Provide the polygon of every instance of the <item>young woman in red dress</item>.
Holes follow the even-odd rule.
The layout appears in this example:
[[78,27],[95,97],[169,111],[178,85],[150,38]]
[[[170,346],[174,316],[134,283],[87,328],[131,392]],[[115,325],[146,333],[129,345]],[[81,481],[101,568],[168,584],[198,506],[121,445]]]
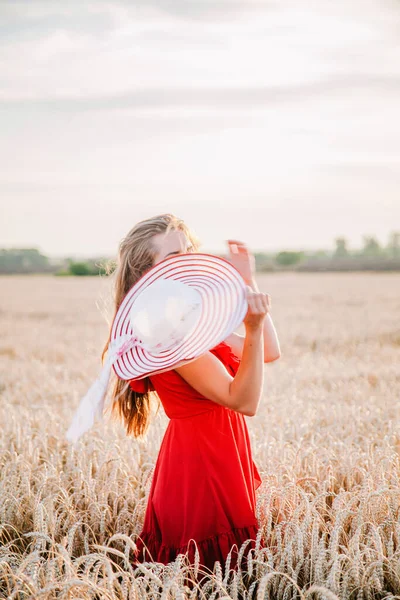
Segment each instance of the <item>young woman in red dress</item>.
[[[254,259],[244,244],[229,239],[230,261],[240,272],[248,285],[248,311],[244,320],[245,337],[235,333],[197,359],[166,372],[156,374],[137,381],[116,380],[113,391],[112,415],[123,420],[128,434],[143,437],[148,429],[152,398],[155,392],[170,420],[163,438],[155,466],[142,530],[136,540],[137,548],[135,563],[142,561],[171,562],[180,553],[187,553],[191,563],[198,550],[201,565],[212,570],[216,559],[223,564],[233,547],[231,567],[236,566],[237,550],[247,540],[252,540],[247,549],[253,548],[259,527],[256,516],[256,491],[261,483],[261,478],[253,459],[245,417],[256,415],[263,384],[263,363],[274,361],[280,356],[279,344],[269,311],[270,296],[259,292],[254,277],[255,270]],[[121,243],[115,276],[115,312],[135,282],[150,268],[168,256],[199,251],[199,240],[183,221],[171,214],[163,214],[136,224]],[[103,358],[108,348],[108,341],[103,352]]]

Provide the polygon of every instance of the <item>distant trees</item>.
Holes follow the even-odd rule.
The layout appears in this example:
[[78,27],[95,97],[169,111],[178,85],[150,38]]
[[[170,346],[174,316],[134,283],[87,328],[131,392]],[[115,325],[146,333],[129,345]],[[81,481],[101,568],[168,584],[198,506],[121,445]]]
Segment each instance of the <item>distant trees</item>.
[[88,264],[84,262],[71,262],[69,266],[69,271],[71,275],[82,276],[86,276],[91,274],[91,270]]
[[383,250],[381,246],[376,238],[372,236],[363,236],[363,244],[362,255],[367,256],[380,256],[383,254]]
[[344,237],[339,237],[335,238],[335,249],[333,253],[333,257],[340,258],[354,256],[363,257],[382,257],[395,258],[400,257],[400,232],[394,231],[389,234],[389,240],[386,246],[381,245],[375,236],[368,235],[364,235],[362,248],[352,251],[348,251],[347,242]]
[[8,249],[0,249],[0,274],[23,274],[52,273],[58,275],[72,275],[77,276],[100,275],[106,274],[112,272],[112,263],[106,259],[92,259],[76,261],[70,258],[57,260],[51,260],[40,252],[37,248],[12,248]]
[[392,232],[390,235],[389,239],[388,248],[389,255],[394,258],[400,257],[400,232]]
[[261,272],[265,272],[274,270],[274,254],[268,254],[264,252],[254,252],[255,261],[256,267],[256,271]]
[[67,259],[68,267],[58,271],[54,274],[59,275],[89,276],[100,275],[105,275],[109,272],[106,265],[107,261],[102,261],[98,262],[94,260],[82,261],[75,261]]
[[[363,236],[363,242],[361,248],[349,250],[346,238],[342,236],[334,238],[334,249],[302,250],[283,250],[276,253],[260,251],[254,253],[257,272],[268,272],[280,270],[319,271],[400,270],[400,231],[391,231],[387,245],[381,245],[375,236],[367,235]],[[104,258],[82,259],[65,258],[57,260],[46,257],[36,248],[13,248],[9,249],[0,249],[0,274],[51,273],[61,276],[86,276],[107,275],[112,273],[116,266],[115,260]]]
[[334,256],[342,258],[343,257],[347,257],[349,253],[347,247],[347,243],[346,239],[342,237],[339,237],[335,239],[335,241],[336,247],[334,252]]
[[304,255],[304,251],[295,252],[297,251],[282,251],[275,255],[275,260],[277,264],[283,266],[287,266],[294,265],[298,263],[303,259]]
[[48,257],[42,255],[37,248],[12,248],[8,249],[0,249],[0,273],[6,274],[17,273],[48,272],[51,270]]
[[260,272],[285,269],[300,271],[348,271],[377,270],[388,271],[393,270],[400,271],[400,231],[394,231],[390,233],[387,245],[381,245],[375,236],[367,235],[363,236],[363,242],[361,247],[356,249],[349,249],[347,239],[341,235],[334,239],[334,247],[331,251],[322,249],[311,251],[283,251],[276,253],[273,257],[272,264],[264,267],[267,263],[266,257],[271,255],[257,253],[257,267]]

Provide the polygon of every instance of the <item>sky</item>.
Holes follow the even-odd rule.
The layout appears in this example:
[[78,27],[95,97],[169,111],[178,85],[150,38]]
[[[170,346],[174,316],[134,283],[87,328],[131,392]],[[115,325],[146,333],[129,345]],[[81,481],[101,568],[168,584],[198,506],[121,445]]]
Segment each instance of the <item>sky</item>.
[[114,256],[120,242],[137,221],[169,211],[184,219],[202,241],[202,251],[225,252],[227,238],[243,240],[254,251],[333,248],[336,236],[346,236],[350,248],[361,247],[364,235],[373,235],[385,245],[391,231],[400,231],[400,0],[118,0],[112,1],[1,0],[0,11],[0,247],[36,247],[49,256]]

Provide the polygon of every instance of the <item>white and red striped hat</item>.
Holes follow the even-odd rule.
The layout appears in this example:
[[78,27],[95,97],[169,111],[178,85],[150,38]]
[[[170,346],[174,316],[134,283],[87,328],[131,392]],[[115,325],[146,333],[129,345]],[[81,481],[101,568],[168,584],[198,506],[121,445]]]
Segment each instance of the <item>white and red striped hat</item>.
[[138,379],[167,370],[195,359],[220,343],[240,325],[247,311],[247,292],[246,283],[237,269],[226,259],[208,253],[187,253],[164,259],[147,271],[132,287],[126,295],[113,320],[107,358],[99,376],[81,401],[67,434],[69,441],[75,440],[93,425],[95,418],[102,419],[106,392],[112,367],[116,375],[123,380]]

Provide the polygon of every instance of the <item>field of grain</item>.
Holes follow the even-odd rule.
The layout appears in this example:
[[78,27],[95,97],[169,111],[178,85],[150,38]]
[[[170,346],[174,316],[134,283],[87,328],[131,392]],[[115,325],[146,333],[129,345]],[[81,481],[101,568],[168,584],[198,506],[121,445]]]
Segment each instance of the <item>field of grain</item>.
[[294,598],[389,599],[400,598],[400,274],[292,274],[258,275],[259,288],[271,294],[273,318],[283,352],[279,361],[265,366],[264,398],[257,415],[247,419],[255,461],[264,480],[259,489],[257,511],[267,549],[253,551],[248,572],[232,572],[227,565],[216,564],[213,577],[204,577],[198,585],[186,586],[188,576],[199,574],[182,556],[168,566],[147,563],[135,570],[130,563],[135,537],[141,529],[152,472],[167,420],[162,410],[153,419],[146,441],[127,437],[119,424],[99,423],[81,439],[78,449],[72,449],[64,435],[79,401],[101,368],[100,354],[107,336],[110,281],[106,278],[0,277],[0,419],[0,598],[42,598],[150,598],[268,598],[279,600]]

